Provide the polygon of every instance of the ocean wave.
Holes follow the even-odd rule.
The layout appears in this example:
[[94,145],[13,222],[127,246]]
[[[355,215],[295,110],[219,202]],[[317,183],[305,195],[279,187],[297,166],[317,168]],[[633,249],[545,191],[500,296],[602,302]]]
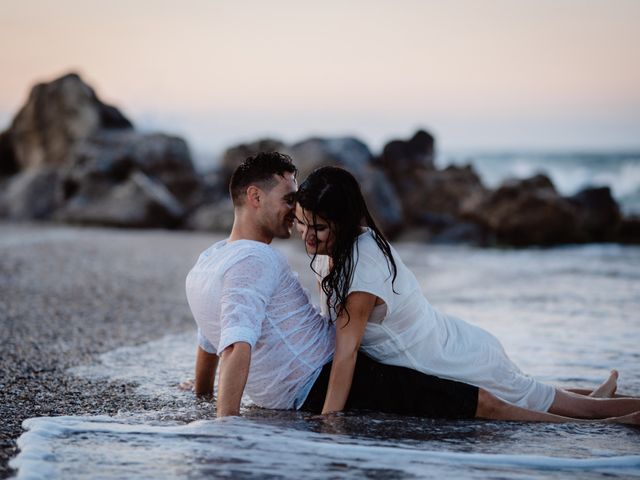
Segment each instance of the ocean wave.
[[275,475],[284,478],[324,478],[332,472],[343,478],[360,478],[364,472],[385,472],[396,477],[458,475],[480,469],[485,474],[513,473],[529,474],[538,471],[596,472],[606,474],[640,474],[640,455],[615,455],[591,452],[583,457],[566,457],[551,455],[507,454],[442,451],[414,447],[390,441],[385,444],[333,434],[311,432],[279,427],[241,418],[230,418],[219,420],[202,420],[185,425],[154,425],[123,423],[113,417],[75,417],[37,418],[26,420],[24,426],[28,431],[19,440],[20,454],[10,464],[18,470],[17,479],[54,478],[90,478],[87,463],[106,480],[128,474],[130,478],[171,478],[188,472],[190,479],[214,475],[225,477],[250,475],[254,477]]

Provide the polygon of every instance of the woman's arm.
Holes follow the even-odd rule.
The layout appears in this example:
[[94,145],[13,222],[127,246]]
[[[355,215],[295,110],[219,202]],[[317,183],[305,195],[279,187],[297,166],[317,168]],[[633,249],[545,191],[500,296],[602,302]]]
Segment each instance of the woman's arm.
[[377,296],[363,292],[353,292],[346,298],[346,306],[350,316],[342,311],[336,320],[336,348],[331,370],[327,393],[322,412],[324,414],[343,410],[345,406],[351,387],[358,349],[369,317],[376,303]]

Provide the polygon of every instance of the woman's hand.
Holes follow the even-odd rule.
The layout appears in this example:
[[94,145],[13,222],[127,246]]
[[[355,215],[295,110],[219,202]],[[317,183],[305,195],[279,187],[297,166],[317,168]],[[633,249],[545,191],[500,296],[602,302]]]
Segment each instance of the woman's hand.
[[346,299],[346,308],[342,308],[336,320],[336,348],[331,370],[327,393],[323,407],[322,414],[326,414],[343,410],[346,404],[351,387],[357,356],[358,349],[369,317],[376,303],[378,297],[369,293],[361,292],[351,292]]

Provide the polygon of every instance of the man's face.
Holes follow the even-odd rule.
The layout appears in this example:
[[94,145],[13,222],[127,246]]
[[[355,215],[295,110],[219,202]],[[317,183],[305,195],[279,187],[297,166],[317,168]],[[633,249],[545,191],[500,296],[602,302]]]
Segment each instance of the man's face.
[[260,215],[261,225],[266,234],[273,237],[285,239],[291,236],[294,220],[295,194],[297,190],[297,181],[292,173],[285,172],[283,176],[273,175],[278,184],[268,191],[263,191],[263,197],[264,201],[261,204]]

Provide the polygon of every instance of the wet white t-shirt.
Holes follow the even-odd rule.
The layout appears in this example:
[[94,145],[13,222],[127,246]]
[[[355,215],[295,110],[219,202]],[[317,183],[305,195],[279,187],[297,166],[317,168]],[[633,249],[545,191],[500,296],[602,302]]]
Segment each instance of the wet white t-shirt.
[[[397,277],[393,284],[389,266],[371,231],[367,231],[358,237],[354,251],[355,268],[349,292],[369,292],[386,302],[375,307],[366,327],[360,347],[362,351],[381,363],[406,367],[443,378],[459,381],[483,388],[509,403],[538,411],[547,411],[555,398],[555,388],[542,383],[525,374],[510,360],[500,342],[490,333],[461,319],[441,313],[431,305],[425,297],[415,276],[405,265],[392,246],[392,254],[397,267]],[[329,262],[327,256],[317,256],[314,267],[321,279],[329,273]],[[328,314],[326,304],[326,296],[321,291],[321,305],[324,314]]]
[[282,254],[267,244],[249,240],[225,241],[214,244],[202,253],[186,279],[187,299],[199,329],[199,345],[210,353],[220,352],[235,342],[247,342],[252,348],[250,369],[246,387],[247,394],[258,405],[266,408],[289,409],[301,406],[323,366],[331,360],[335,346],[334,330],[310,302],[308,295]]

